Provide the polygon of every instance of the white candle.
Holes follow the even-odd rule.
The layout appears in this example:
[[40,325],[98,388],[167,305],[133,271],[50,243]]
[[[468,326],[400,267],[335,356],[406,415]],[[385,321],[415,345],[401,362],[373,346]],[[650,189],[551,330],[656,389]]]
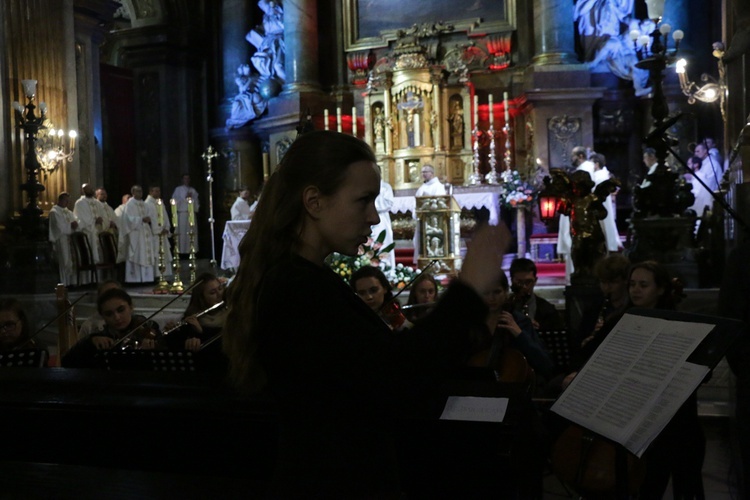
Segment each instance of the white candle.
[[473,126],[478,128],[478,97],[475,93],[474,98],[474,115]]
[[508,124],[509,122],[509,112],[508,93],[506,92],[503,93],[504,105],[504,111],[505,123]]
[[356,137],[357,135],[357,112],[356,107],[352,107],[352,135]]
[[488,103],[489,107],[489,127],[492,128],[494,123],[493,101],[493,95],[489,93],[489,99]]
[[[270,162],[269,153],[265,152],[262,153],[263,170],[264,180],[268,180],[270,176]],[[327,131],[327,126],[326,129]]]
[[337,106],[336,111],[336,116],[337,132],[341,133],[342,131],[342,121],[341,108]]
[[327,108],[325,109],[324,110],[324,130],[329,130],[329,113]]
[[158,224],[160,228],[164,225],[163,213],[162,202],[161,198],[157,199],[157,224]]
[[413,118],[414,147],[421,145],[421,136],[420,123],[421,115],[418,113],[414,113]]

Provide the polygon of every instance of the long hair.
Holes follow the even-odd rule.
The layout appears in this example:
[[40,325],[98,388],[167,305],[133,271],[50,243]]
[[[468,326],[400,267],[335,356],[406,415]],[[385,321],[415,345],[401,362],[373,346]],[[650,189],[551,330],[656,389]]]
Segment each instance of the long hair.
[[[632,275],[633,271],[637,269],[643,269],[652,273],[655,284],[658,288],[662,288],[664,292],[660,297],[656,305],[656,309],[675,309],[676,305],[672,281],[669,271],[661,264],[652,260],[648,260],[637,263],[631,265],[628,274],[628,280]],[[629,307],[632,307],[632,303],[629,302]]]
[[209,272],[204,272],[196,278],[196,282],[200,282],[192,291],[190,301],[183,316],[183,319],[187,317],[203,311],[209,307],[209,306],[204,296],[204,290],[209,283],[213,281],[218,281],[218,278],[213,274]]
[[418,303],[417,295],[416,290],[419,284],[425,281],[431,282],[435,290],[435,298],[437,299],[438,286],[436,280],[432,274],[426,273],[422,273],[411,285],[409,296],[407,302],[408,305],[414,305]]
[[305,222],[305,213],[302,197],[304,189],[313,185],[325,196],[333,195],[343,183],[348,166],[359,161],[376,162],[374,154],[367,144],[352,136],[328,131],[314,131],[298,137],[285,154],[263,189],[252,223],[239,248],[241,260],[238,271],[227,292],[228,314],[226,324],[232,326],[224,332],[223,347],[230,361],[229,379],[239,389],[254,391],[264,388],[266,377],[257,357],[260,333],[256,327],[258,313],[256,306],[264,271],[278,263],[287,260],[299,250],[301,233]]
[[349,283],[352,289],[356,291],[356,284],[360,279],[367,278],[376,278],[378,281],[385,291],[383,305],[393,298],[392,286],[383,272],[380,268],[373,266],[363,266],[352,274]]
[[7,298],[3,299],[0,299],[0,311],[8,311],[13,313],[18,317],[21,322],[21,332],[15,345],[19,345],[29,339],[31,335],[30,324],[27,316],[23,309],[23,307],[17,299],[11,298]]

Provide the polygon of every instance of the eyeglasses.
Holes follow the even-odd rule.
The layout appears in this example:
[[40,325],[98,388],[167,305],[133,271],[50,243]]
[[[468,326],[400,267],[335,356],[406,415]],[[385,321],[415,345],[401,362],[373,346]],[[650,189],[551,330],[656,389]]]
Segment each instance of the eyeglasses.
[[21,320],[15,320],[13,321],[8,321],[1,323],[0,324],[0,330],[7,330],[14,329],[20,321]]
[[534,279],[528,279],[524,280],[513,280],[512,283],[514,286],[527,287],[534,285],[535,281]]

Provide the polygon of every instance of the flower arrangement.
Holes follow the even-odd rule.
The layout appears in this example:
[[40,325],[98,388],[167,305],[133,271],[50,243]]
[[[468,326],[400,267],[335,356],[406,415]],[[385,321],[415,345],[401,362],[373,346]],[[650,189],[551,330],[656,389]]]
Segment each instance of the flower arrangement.
[[384,259],[395,246],[395,242],[384,247],[383,244],[386,233],[384,229],[375,240],[369,238],[367,242],[359,247],[358,256],[347,256],[335,252],[328,258],[327,262],[330,267],[345,280],[348,281],[354,271],[368,265],[380,267],[388,277],[389,275],[390,267]]
[[502,205],[512,208],[525,208],[532,207],[536,201],[538,196],[538,189],[527,181],[523,181],[518,171],[509,169],[502,172],[501,177],[502,181],[500,195]]
[[410,266],[405,266],[400,263],[395,266],[395,268],[392,273],[386,274],[391,282],[395,290],[402,290],[407,284],[411,282],[418,273],[419,271]]

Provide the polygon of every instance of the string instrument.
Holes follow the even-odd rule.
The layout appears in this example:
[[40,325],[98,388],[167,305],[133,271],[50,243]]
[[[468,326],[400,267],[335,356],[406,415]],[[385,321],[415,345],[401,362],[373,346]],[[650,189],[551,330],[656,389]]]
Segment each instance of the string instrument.
[[[500,328],[496,328],[489,338],[483,339],[482,343],[490,343],[489,347],[483,348],[470,357],[467,363],[468,366],[493,369],[497,382],[518,383],[523,383],[532,388],[535,380],[535,374],[525,357],[519,350],[511,346],[512,334]],[[512,313],[513,303],[509,299],[503,307],[503,311]]]
[[146,318],[134,318],[133,322],[134,326],[132,330],[128,333],[129,337],[127,340],[120,339],[113,346],[113,350],[116,344],[121,342],[120,347],[122,350],[137,349],[141,347],[145,341],[152,340],[156,343],[160,338],[157,325],[152,321]]
[[389,327],[393,330],[397,330],[401,328],[407,320],[401,309],[401,307],[397,299],[399,295],[409,288],[412,284],[416,282],[419,277],[431,267],[439,262],[435,259],[433,260],[418,273],[388,301],[385,301],[378,311],[380,316]]
[[150,321],[155,316],[181,297],[203,282],[203,280],[198,280],[192,284],[183,291],[170,300],[164,305],[131,329],[132,330],[115,342],[111,348],[113,350],[117,348],[124,349],[123,345],[128,345],[135,336],[137,341],[140,336],[141,341],[148,337],[148,330],[152,333],[155,339],[156,336],[152,329],[147,327],[146,323]]
[[570,425],[559,437],[554,444],[551,454],[552,467],[557,476],[582,496],[595,498],[603,496],[612,497],[620,488],[624,490],[625,484],[618,486],[618,474],[627,476],[627,494],[632,495],[637,493],[645,477],[645,460],[638,458],[621,447],[618,449],[615,444],[577,425]]

